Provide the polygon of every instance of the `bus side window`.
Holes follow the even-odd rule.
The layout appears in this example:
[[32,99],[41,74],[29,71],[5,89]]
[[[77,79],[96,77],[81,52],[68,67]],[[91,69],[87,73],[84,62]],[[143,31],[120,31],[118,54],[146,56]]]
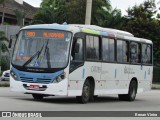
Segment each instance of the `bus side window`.
[[100,59],[99,50],[99,37],[95,36],[87,35],[86,38],[86,55],[87,59],[94,60],[99,60]]
[[83,61],[83,39],[79,38],[78,39],[74,41],[72,48],[72,53],[71,51],[72,59],[72,60],[77,61]]
[[114,43],[115,45],[115,40],[114,39],[106,38],[102,38],[102,43],[103,51],[102,55],[103,57],[103,61],[107,61],[111,62],[115,61],[115,48]]
[[83,39],[79,38],[75,38],[77,39],[74,39],[72,46],[71,56],[70,71],[71,72],[78,68],[79,67],[83,65],[84,61],[84,52]]
[[126,41],[121,40],[117,40],[117,61],[120,62],[124,62],[125,63],[129,61],[128,53],[128,49],[129,43]]
[[152,64],[152,49],[151,45],[143,44],[142,45],[142,63],[145,64]]
[[130,59],[131,63],[141,63],[141,47],[140,43],[132,42],[130,44]]

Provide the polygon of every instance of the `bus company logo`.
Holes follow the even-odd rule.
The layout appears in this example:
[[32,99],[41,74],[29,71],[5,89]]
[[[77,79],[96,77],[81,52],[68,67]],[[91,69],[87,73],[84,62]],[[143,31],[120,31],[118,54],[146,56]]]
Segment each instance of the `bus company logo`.
[[91,68],[91,72],[100,73],[101,73],[102,69],[101,71],[101,67],[97,66],[92,66]]
[[12,117],[12,116],[11,112],[2,112],[2,117]]
[[133,69],[134,68],[125,67],[124,70],[124,74],[135,74],[135,73]]

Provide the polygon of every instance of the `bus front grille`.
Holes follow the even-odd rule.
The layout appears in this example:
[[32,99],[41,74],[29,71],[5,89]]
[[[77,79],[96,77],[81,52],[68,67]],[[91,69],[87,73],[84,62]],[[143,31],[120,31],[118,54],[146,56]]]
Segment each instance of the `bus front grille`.
[[36,83],[47,84],[51,83],[52,80],[50,79],[36,78],[35,79],[26,77],[20,77],[21,81],[27,83]]

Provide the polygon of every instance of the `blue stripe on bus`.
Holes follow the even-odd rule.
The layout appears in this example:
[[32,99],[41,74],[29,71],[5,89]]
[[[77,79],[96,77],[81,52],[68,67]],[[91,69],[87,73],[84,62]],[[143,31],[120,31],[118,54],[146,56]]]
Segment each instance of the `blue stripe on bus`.
[[28,72],[20,71],[13,67],[12,68],[13,72],[14,71],[18,78],[18,80],[23,82],[30,83],[36,83],[47,84],[51,83],[60,75],[65,71],[61,70],[53,73],[36,73]]
[[144,79],[146,79],[146,70],[144,74]]
[[83,68],[82,75],[82,79],[84,79],[85,73],[85,68]]
[[117,69],[115,69],[115,79],[117,75]]

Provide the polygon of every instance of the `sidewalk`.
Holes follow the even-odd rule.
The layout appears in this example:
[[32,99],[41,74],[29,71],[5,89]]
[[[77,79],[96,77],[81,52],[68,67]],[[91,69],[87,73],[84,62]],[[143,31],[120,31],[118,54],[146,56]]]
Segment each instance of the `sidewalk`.
[[9,87],[9,83],[10,85],[9,81],[0,81],[0,87]]

